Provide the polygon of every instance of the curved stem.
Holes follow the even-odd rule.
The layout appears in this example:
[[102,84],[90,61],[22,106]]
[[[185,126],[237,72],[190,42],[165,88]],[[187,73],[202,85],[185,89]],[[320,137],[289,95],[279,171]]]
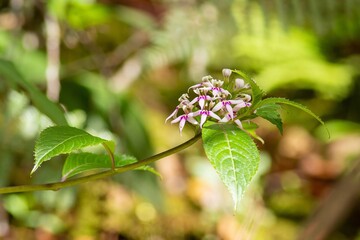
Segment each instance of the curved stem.
[[115,170],[115,158],[113,153],[109,147],[106,143],[102,143],[102,144],[109,156],[111,161],[111,169],[114,170]]
[[109,170],[102,172],[86,176],[61,182],[50,183],[46,184],[32,185],[25,185],[8,187],[0,188],[0,194],[13,193],[25,192],[29,192],[43,190],[57,190],[66,187],[72,186],[94,180],[111,176],[143,166],[149,164],[167,156],[171,155],[184,149],[192,145],[200,139],[202,133],[197,133],[194,137],[183,143],[175,147],[160,153],[128,165]]

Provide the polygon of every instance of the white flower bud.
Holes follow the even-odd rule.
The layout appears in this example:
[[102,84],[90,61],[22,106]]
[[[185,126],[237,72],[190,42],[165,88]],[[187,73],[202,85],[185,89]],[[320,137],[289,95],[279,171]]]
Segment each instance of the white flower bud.
[[225,78],[229,78],[232,72],[230,69],[224,69],[223,68],[222,73]]
[[235,90],[241,89],[244,88],[245,84],[244,80],[239,78],[236,78],[235,81]]
[[205,75],[202,79],[203,82],[210,81],[212,78],[212,76],[210,75],[206,76]]

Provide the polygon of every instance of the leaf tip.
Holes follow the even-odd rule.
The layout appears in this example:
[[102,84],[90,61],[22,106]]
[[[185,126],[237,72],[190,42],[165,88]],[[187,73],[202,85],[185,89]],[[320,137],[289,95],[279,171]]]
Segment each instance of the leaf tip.
[[35,165],[32,169],[30,173],[30,177],[34,174],[32,173],[36,173],[35,172],[38,168],[40,166]]

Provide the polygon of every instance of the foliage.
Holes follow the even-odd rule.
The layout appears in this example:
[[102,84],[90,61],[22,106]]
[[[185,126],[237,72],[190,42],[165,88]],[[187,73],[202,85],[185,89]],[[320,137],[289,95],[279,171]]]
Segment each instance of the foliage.
[[[202,82],[189,88],[193,90],[198,96],[189,101],[187,93],[179,98],[180,103],[172,114],[166,119],[175,118],[171,123],[179,123],[180,134],[186,122],[200,127],[205,151],[211,163],[230,192],[233,198],[236,210],[245,190],[256,173],[259,164],[260,158],[259,152],[250,136],[252,136],[256,139],[260,139],[252,128],[252,132],[247,135],[247,130],[243,126],[241,122],[245,120],[249,122],[254,118],[261,117],[276,125],[281,134],[283,130],[281,118],[279,112],[282,104],[293,106],[311,115],[322,124],[325,124],[321,119],[304,106],[295,102],[282,98],[269,98],[262,100],[264,93],[256,83],[256,82],[241,71],[234,70],[233,72],[245,79],[238,79],[232,80],[230,76],[232,72],[230,69],[223,69],[224,81],[214,79],[210,76],[204,77]],[[218,120],[217,123],[203,125],[210,120]],[[179,109],[184,111],[183,115],[177,116]],[[245,94],[250,90],[251,96]],[[247,101],[251,99],[251,103]]]
[[[0,10],[0,185],[10,191],[31,185],[34,190],[57,189],[82,183],[87,179],[96,181],[60,191],[41,191],[0,196],[1,238],[38,239],[45,235],[55,239],[71,238],[174,239],[294,239],[319,199],[344,175],[351,170],[351,164],[358,154],[359,138],[359,32],[359,0],[348,1],[328,0],[322,2],[294,0],[289,2],[249,0],[176,2],[172,1],[124,1],[53,0],[49,1],[1,1]],[[261,160],[257,167],[255,159],[251,169],[258,169],[255,175],[244,182],[241,204],[235,200],[237,215],[231,214],[231,196],[224,187],[228,178],[216,175],[216,158],[208,157],[215,165],[209,164],[199,143],[188,149],[200,138],[199,134],[184,145],[174,146],[191,137],[193,128],[185,127],[180,137],[175,126],[162,122],[176,104],[177,97],[209,72],[217,74],[223,66],[242,69],[235,72],[250,85],[253,105],[238,112],[243,129],[232,126],[232,122],[225,123],[207,122],[201,131],[223,138],[232,136],[232,130],[249,144],[256,147]],[[33,149],[39,142],[39,134],[49,128],[69,126],[86,133],[86,138],[116,141],[116,146],[96,145],[83,148],[77,140],[73,148],[47,160],[29,177],[34,160]],[[329,239],[358,239],[356,211],[351,211],[352,205],[333,203],[347,209],[351,216],[341,216],[342,222]],[[55,86],[48,82],[53,69],[58,69],[60,98],[51,102],[45,96],[45,92]],[[307,111],[287,111],[290,106],[299,109],[306,105],[327,122],[316,129],[317,122],[309,120]],[[155,164],[158,173],[147,164],[176,153]],[[162,181],[148,171],[163,175]],[[242,185],[230,181],[233,189]],[[110,181],[99,178],[113,176]],[[326,132],[327,127],[331,133],[331,139]],[[168,149],[158,155],[153,154]]]
[[[282,133],[282,122],[279,114],[280,104],[285,104],[296,107],[310,114],[323,124],[320,118],[303,106],[283,98],[269,98],[262,101],[263,92],[254,81],[241,71],[233,71],[244,78],[247,84],[242,79],[230,80],[232,71],[224,68],[223,73],[226,82],[214,79],[210,76],[205,77],[202,83],[191,87],[199,96],[194,98],[191,102],[187,99],[187,95],[180,98],[180,104],[168,119],[172,117],[176,119],[171,123],[179,122],[180,133],[187,121],[202,128],[202,136],[205,151],[211,163],[218,173],[220,177],[231,193],[235,204],[235,210],[245,190],[256,173],[260,159],[259,152],[250,136],[258,137],[252,130],[252,134],[248,135],[241,122],[245,119],[249,121],[258,116],[264,118],[277,126]],[[99,155],[87,153],[80,153],[69,155],[63,167],[63,180],[81,173],[96,170],[110,168],[114,169],[125,167],[136,162],[135,158],[123,156],[114,156],[115,143],[92,135],[80,129],[67,126],[58,126],[48,128],[41,132],[35,146],[35,164],[31,173],[35,172],[43,163],[60,154],[67,154],[94,145],[102,144],[107,152],[109,158]],[[208,116],[212,116],[218,120],[218,124],[205,124]],[[177,117],[178,108],[183,108],[185,114]],[[221,118],[214,113],[219,111]],[[251,96],[244,92],[250,90]],[[145,162],[139,166],[144,166],[148,162]],[[205,94],[212,93],[212,97]],[[202,118],[198,122],[195,118]],[[229,105],[233,103],[233,108]],[[251,103],[247,102],[251,99]]]
[[35,165],[31,173],[35,172],[40,165],[45,161],[47,161],[54,157],[58,155],[67,153],[87,147],[99,144],[104,144],[111,154],[113,154],[114,148],[114,142],[95,137],[84,131],[73,127],[57,126],[59,127],[51,127],[46,129],[42,131],[37,142],[35,146]]
[[255,174],[256,174],[260,159],[259,153],[256,146],[250,137],[243,131],[235,126],[227,125],[216,125],[211,124],[205,126],[202,132],[205,151],[211,163],[230,192],[233,198],[235,205],[235,209],[236,211],[244,192]]

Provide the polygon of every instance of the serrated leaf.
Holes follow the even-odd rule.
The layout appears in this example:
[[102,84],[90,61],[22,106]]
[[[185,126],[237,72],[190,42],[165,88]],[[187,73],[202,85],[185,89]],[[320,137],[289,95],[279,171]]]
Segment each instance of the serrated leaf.
[[[294,102],[284,98],[269,98],[265,99],[260,102],[258,107],[259,107],[270,104],[283,104],[291,106],[299,109],[307,113],[313,117],[319,122],[323,125],[325,126],[325,123],[315,114],[305,106],[296,102]],[[327,128],[326,129],[326,130],[330,138],[330,134]]]
[[16,68],[13,63],[3,59],[0,59],[0,77],[2,76],[4,79],[14,85],[19,86],[27,92],[35,107],[41,112],[51,119],[55,124],[60,125],[68,125],[67,121],[61,108],[55,103],[49,100],[43,93],[30,83],[26,81]]
[[252,91],[252,104],[251,109],[255,108],[258,103],[260,102],[264,95],[264,93],[253,79],[243,72],[239,70],[234,70],[232,71],[239,75],[244,79],[244,80],[250,84]]
[[283,132],[282,121],[279,111],[281,108],[282,107],[276,104],[270,103],[268,104],[266,104],[262,105],[256,109],[256,115],[261,117],[267,120],[275,125],[279,130],[282,135]]
[[208,123],[202,130],[202,136],[205,152],[212,165],[215,169],[223,182],[230,192],[234,201],[236,210],[243,194],[256,172],[257,171],[260,159],[259,152],[251,137],[242,130],[233,125],[226,124],[214,124]]
[[[99,155],[99,154],[88,153],[80,153],[70,154],[67,158],[63,166],[62,173],[63,179],[68,178],[87,171],[105,169],[111,169],[112,165],[109,155],[103,154]],[[115,167],[120,167],[134,163],[138,160],[134,157],[126,155],[114,155],[115,163]]]
[[[77,128],[65,126],[55,126],[46,129],[41,132],[39,137],[36,142],[35,147],[35,164],[31,173],[35,172],[42,163],[58,155],[63,154],[69,153],[76,150],[86,147],[104,143],[112,142],[98,137],[93,136],[85,131]],[[108,145],[111,147],[111,144]]]
[[[62,178],[63,180],[85,172],[97,170],[102,170],[111,169],[112,165],[109,155],[101,154],[102,155],[90,153],[75,153],[77,154],[72,154],[68,156],[64,164],[62,171]],[[115,168],[121,167],[137,162],[137,160],[135,157],[127,155],[114,155],[115,163]],[[138,170],[143,170],[151,172],[160,177],[161,177],[160,173],[159,173],[153,168],[149,166],[143,166],[135,169]]]

